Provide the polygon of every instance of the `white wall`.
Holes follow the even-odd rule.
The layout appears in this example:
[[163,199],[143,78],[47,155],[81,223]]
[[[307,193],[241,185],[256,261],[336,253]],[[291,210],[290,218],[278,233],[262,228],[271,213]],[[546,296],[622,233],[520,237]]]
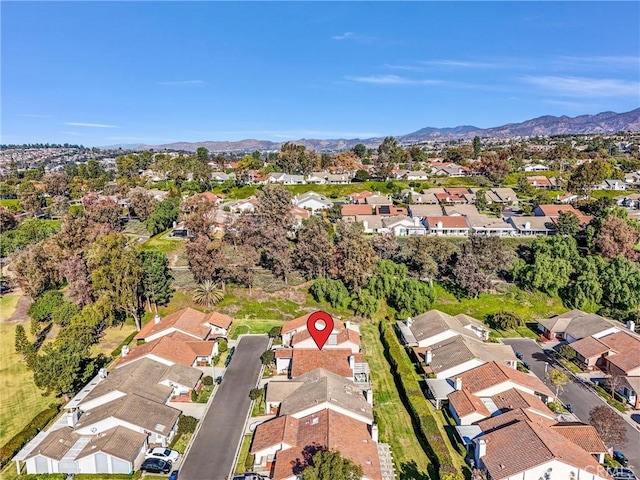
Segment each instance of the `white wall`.
[[442,371],[437,374],[435,378],[441,379],[445,379],[462,373],[477,367],[486,363],[486,362],[476,358],[475,358],[451,368]]
[[110,402],[118,399],[125,396],[125,393],[116,390],[96,398],[83,402],[79,404],[79,408],[85,412],[92,409]]
[[294,418],[299,419],[312,414],[317,413],[323,410],[328,409],[332,410],[369,425],[373,425],[373,419],[367,417],[363,415],[359,415],[352,411],[338,406],[332,403],[328,402],[323,402],[291,415]]
[[617,333],[621,331],[618,327],[612,327],[608,329],[601,332],[595,333],[597,334],[592,335],[594,338],[599,339],[605,336],[612,334]]
[[418,342],[418,347],[426,347],[434,345],[442,342],[450,338],[457,336],[459,334],[452,330],[448,330],[434,336],[423,339]]
[[[354,353],[358,353],[360,350],[360,346],[350,341],[337,344],[338,345],[330,345],[327,341],[324,345],[323,349],[350,349]],[[293,345],[295,349],[317,349],[317,346],[312,338],[308,338],[304,340],[299,342],[298,342]]]
[[[471,425],[475,423],[488,417],[484,415],[476,412],[474,412],[469,414],[462,417],[457,417],[457,414],[456,416],[458,419],[458,424],[461,425]],[[452,410],[452,408],[449,409]]]
[[515,388],[519,390],[530,394],[535,395],[535,390],[520,385],[510,381],[507,381],[480,391],[474,393],[479,397],[491,397],[498,394],[510,389]]
[[571,476],[572,472],[575,480],[603,480],[604,476],[597,475],[597,472],[593,472],[571,466],[563,463],[557,460],[553,460],[549,462],[526,471],[517,475],[512,476],[504,480],[538,480],[544,477],[545,473],[550,469],[549,475],[550,480],[568,480],[572,478]]

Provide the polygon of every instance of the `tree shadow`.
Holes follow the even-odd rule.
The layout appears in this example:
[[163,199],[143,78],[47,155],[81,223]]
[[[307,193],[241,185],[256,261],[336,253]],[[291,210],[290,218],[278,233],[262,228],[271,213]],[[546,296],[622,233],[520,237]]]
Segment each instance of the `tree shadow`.
[[53,323],[48,323],[38,334],[33,344],[33,347],[36,352],[39,350],[47,336],[51,330],[53,326]]
[[418,467],[417,463],[413,460],[406,463],[401,464],[399,474],[399,480],[430,480],[430,478],[437,478],[431,476],[425,472],[421,471]]

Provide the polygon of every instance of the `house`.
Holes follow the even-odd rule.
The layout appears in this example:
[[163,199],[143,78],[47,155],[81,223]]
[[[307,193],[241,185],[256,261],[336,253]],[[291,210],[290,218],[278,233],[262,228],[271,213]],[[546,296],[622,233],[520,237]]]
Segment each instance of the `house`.
[[408,171],[401,177],[409,181],[428,180],[430,175],[423,171]]
[[335,450],[361,467],[363,472],[363,480],[382,480],[382,476],[377,444],[377,427],[371,428],[366,424],[334,410],[326,409],[300,418],[284,415],[258,425],[251,446],[250,453],[254,455],[254,470],[263,471],[273,480],[296,480],[308,458],[320,449]]
[[374,214],[381,216],[407,216],[407,211],[405,208],[397,207],[390,205],[374,205]]
[[628,186],[625,184],[624,180],[612,179],[605,179],[602,183],[594,187],[595,189],[606,190],[622,191],[627,190]]
[[97,474],[101,473],[118,474],[129,474],[138,469],[143,460],[147,445],[147,435],[119,426],[96,435],[82,436],[69,427],[64,427],[50,432],[42,442],[25,457],[27,474],[63,473],[72,474]]
[[364,198],[364,202],[370,205],[393,205],[393,202],[390,197],[377,193],[373,195]]
[[586,199],[587,197],[579,195],[571,194],[566,194],[562,195],[558,195],[555,197],[555,201],[562,204],[571,204],[577,202],[577,201]]
[[214,171],[211,178],[213,182],[220,182],[220,183],[231,180],[235,181],[236,177],[235,173],[231,173],[229,174],[222,172]]
[[190,233],[188,228],[185,223],[186,222],[179,222],[173,221],[172,231],[170,235],[172,237],[186,238],[190,236]]
[[510,216],[506,221],[511,224],[518,235],[528,236],[537,235],[548,235],[555,234],[556,230],[556,225],[550,217],[544,216],[527,216],[523,217],[519,216]]
[[[348,320],[346,323],[334,317],[334,324],[332,332],[324,346],[324,349],[339,348],[348,348],[355,353],[359,352],[360,346],[360,336],[358,327],[352,324]],[[281,330],[282,342],[284,346],[299,348],[317,348],[307,329],[307,323],[310,313],[284,323]]]
[[313,172],[307,176],[306,181],[307,184],[318,184],[318,185],[327,183],[327,178],[328,172]]
[[419,218],[413,218],[402,215],[395,216],[391,216],[382,218],[383,232],[388,232],[392,233],[396,236],[425,235],[427,232],[423,224],[421,223]]
[[346,204],[341,207],[341,211],[342,219],[346,221],[355,221],[358,215],[372,215],[372,206],[364,203],[362,204]]
[[640,194],[632,194],[628,195],[620,196],[614,199],[617,205],[627,208],[632,209],[640,209]]
[[555,218],[557,218],[561,212],[569,212],[573,213],[580,218],[584,214],[571,205],[563,204],[547,204],[545,205],[539,205],[533,210],[534,216],[545,216]]
[[429,216],[435,217],[443,215],[442,207],[436,202],[436,204],[412,204],[408,206],[408,212],[411,217],[420,219],[421,220]]
[[556,187],[555,179],[549,177],[543,176],[529,176],[525,178],[526,183],[532,186],[532,187],[539,188],[552,189]]
[[456,336],[461,335],[475,339],[480,339],[484,340],[488,339],[489,329],[481,322],[473,318],[463,314],[453,316],[434,309],[412,318],[408,318],[405,322],[398,321],[396,324],[400,331],[404,343],[409,346],[430,347],[441,343]]
[[315,192],[310,191],[300,195],[296,195],[292,200],[292,204],[300,208],[307,209],[314,213],[318,210],[322,210],[329,209],[333,206],[333,202],[327,199],[326,197]]
[[460,236],[467,236],[469,233],[469,228],[466,217],[460,216],[427,216],[423,219],[428,234],[435,235]]
[[551,340],[563,340],[568,343],[572,343],[583,338],[591,336],[596,338],[600,338],[609,334],[619,332],[622,326],[599,315],[592,313],[587,313],[576,309],[547,319],[538,320],[537,328],[542,334],[544,338]]
[[308,219],[311,217],[311,213],[309,211],[299,207],[295,206],[291,208],[291,213],[296,220],[297,226],[301,226],[303,221]]
[[351,183],[352,178],[353,178],[351,174],[343,173],[331,173],[326,175],[326,180],[328,184],[347,184]]
[[513,225],[500,218],[492,218],[480,214],[480,215],[467,217],[467,222],[471,230],[471,233],[477,235],[506,236],[515,236],[517,232]]
[[189,307],[188,307],[161,318],[158,314],[142,328],[134,338],[148,342],[177,331],[196,339],[201,340],[212,340],[217,338],[226,336],[231,325],[232,321],[231,317],[217,312],[206,314]]
[[446,192],[442,193],[436,193],[435,195],[438,201],[442,204],[463,204],[468,203],[467,199],[464,195],[453,194]]
[[475,462],[478,468],[486,470],[492,480],[533,480],[557,478],[563,478],[587,480],[611,480],[610,476],[592,455],[553,428],[545,427],[542,423],[529,420],[520,420],[484,434],[473,441]]
[[467,170],[463,167],[459,165],[452,163],[445,163],[433,162],[428,165],[431,167],[431,174],[438,176],[461,177],[467,175]]
[[431,346],[422,348],[418,347],[413,348],[414,353],[421,362],[424,373],[431,378],[448,378],[486,363],[494,361],[516,368],[517,360],[513,349],[507,345],[487,343],[469,337],[458,335]]
[[236,213],[253,213],[258,203],[255,198],[250,198],[236,201],[225,204],[223,208],[227,209],[231,212]]
[[351,203],[357,204],[361,203],[365,203],[366,198],[373,196],[375,194],[369,191],[361,191],[363,192],[358,192],[348,195],[347,198]]
[[635,171],[637,172],[626,173],[624,178],[624,182],[627,184],[632,185],[640,185],[640,171]]
[[306,183],[304,175],[293,175],[280,172],[269,173],[268,179],[268,183],[275,183],[283,185],[300,185]]
[[534,163],[530,164],[527,164],[521,169],[525,172],[531,172],[548,171],[549,167],[545,165],[541,164]]
[[361,222],[363,226],[363,233],[383,233],[387,232],[383,224],[383,219],[384,217],[376,215],[357,215],[355,222]]
[[486,199],[489,204],[496,203],[510,205],[518,205],[519,201],[515,192],[512,188],[492,188],[486,192]]
[[[287,375],[292,378],[298,377],[320,368],[344,377],[358,383],[367,384],[369,369],[362,354],[354,353],[350,348],[325,350],[292,348],[279,348],[275,350],[276,368],[277,373]],[[365,375],[355,375],[361,372]]]
[[[372,393],[369,386],[360,386],[341,375],[320,368],[295,378],[290,381],[298,387],[282,398],[276,398],[272,395],[267,406],[268,411],[278,411],[280,415],[289,415],[295,418],[299,419],[307,415],[329,409],[348,416],[369,426],[373,425]],[[269,396],[270,382],[267,386],[267,396]],[[286,389],[279,388],[280,392],[286,393]],[[272,382],[279,384],[284,382]]]
[[476,206],[471,204],[461,204],[457,205],[446,205],[441,207],[444,211],[444,215],[449,216],[462,216],[471,217],[473,216],[478,217],[482,215],[478,210]]

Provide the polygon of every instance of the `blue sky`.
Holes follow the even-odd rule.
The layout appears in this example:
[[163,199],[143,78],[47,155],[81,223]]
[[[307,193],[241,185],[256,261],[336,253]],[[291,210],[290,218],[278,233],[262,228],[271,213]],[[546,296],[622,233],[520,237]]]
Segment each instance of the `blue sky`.
[[2,143],[44,142],[77,143],[89,146],[186,141],[257,139],[348,138],[406,134],[428,126],[443,127],[463,124],[490,127],[547,114],[572,116],[610,110],[621,112],[640,107],[640,2],[223,2],[65,2],[1,2]]

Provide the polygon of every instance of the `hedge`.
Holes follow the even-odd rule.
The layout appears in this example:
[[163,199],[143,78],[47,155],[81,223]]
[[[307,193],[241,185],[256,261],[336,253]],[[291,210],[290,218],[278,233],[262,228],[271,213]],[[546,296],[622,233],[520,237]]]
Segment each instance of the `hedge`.
[[122,348],[127,345],[131,342],[138,332],[139,331],[134,331],[134,332],[124,339],[122,343],[115,349],[111,352],[111,357],[115,358],[121,355]]
[[141,478],[142,473],[139,470],[131,474],[74,474],[74,480],[135,480]]
[[450,479],[460,477],[459,473],[455,467],[451,452],[447,446],[448,439],[443,436],[437,420],[433,415],[428,405],[428,401],[421,390],[418,376],[411,366],[405,361],[406,355],[399,343],[389,323],[382,321],[380,325],[381,340],[385,348],[385,355],[392,367],[392,373],[395,378],[401,398],[422,435],[424,441],[429,445],[431,452],[426,452],[432,461],[438,468],[439,479]]
[[13,437],[6,442],[0,449],[0,468],[4,467],[23,446],[33,438],[58,414],[60,406],[56,405],[55,407],[50,407],[42,411],[35,416],[30,423]]
[[56,473],[58,474],[28,474],[20,475],[15,479],[20,480],[66,480],[67,474]]

